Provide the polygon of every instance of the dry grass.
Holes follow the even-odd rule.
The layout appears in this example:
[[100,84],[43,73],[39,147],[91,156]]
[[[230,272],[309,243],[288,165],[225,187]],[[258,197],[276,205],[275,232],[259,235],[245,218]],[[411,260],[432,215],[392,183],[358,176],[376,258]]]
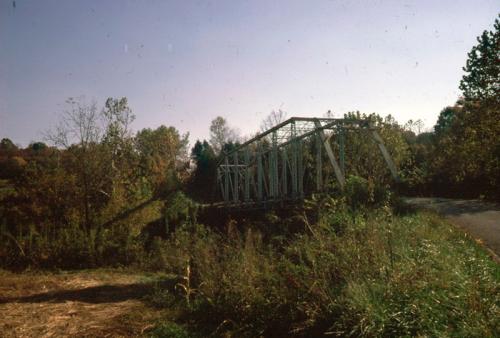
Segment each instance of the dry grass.
[[152,323],[164,314],[144,303],[142,299],[150,287],[143,275],[112,271],[95,270],[71,273],[49,274],[31,273],[17,274],[1,271],[0,276],[0,331],[2,337],[52,337],[67,336],[88,337],[92,336],[111,337],[122,337],[137,336],[152,327]]

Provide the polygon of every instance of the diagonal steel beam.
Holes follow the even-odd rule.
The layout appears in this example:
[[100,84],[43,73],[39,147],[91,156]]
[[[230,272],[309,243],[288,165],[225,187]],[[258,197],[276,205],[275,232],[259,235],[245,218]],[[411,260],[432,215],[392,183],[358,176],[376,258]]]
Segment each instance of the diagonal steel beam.
[[345,178],[343,174],[341,169],[336,160],[328,138],[325,134],[323,129],[322,128],[320,120],[316,120],[315,123],[316,126],[322,141],[331,164],[332,164],[334,171],[336,177],[341,189],[343,189],[345,185]]
[[400,180],[397,170],[397,169],[389,153],[386,148],[382,139],[376,130],[372,129],[371,132],[373,138],[377,144],[389,169],[393,178],[394,178],[396,182],[399,182]]

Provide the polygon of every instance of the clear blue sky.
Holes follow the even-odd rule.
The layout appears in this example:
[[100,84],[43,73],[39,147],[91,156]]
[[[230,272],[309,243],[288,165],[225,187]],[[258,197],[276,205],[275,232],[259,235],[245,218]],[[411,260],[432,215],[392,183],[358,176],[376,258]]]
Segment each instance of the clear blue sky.
[[420,118],[429,126],[433,125],[440,110],[455,101],[459,95],[458,85],[468,52],[483,29],[491,29],[500,8],[499,0],[451,1],[128,1],[15,0],[0,0],[0,138],[9,137],[16,143],[27,145],[30,141],[42,139],[42,132],[54,125],[67,97],[83,96],[102,105],[106,97],[126,96],[137,117],[133,129],[170,124],[191,135],[191,141],[208,136],[209,122],[218,115],[222,115],[244,135],[255,132],[263,118],[273,109],[282,108],[291,116],[320,116],[330,109],[340,115],[351,110],[393,115],[401,122]]

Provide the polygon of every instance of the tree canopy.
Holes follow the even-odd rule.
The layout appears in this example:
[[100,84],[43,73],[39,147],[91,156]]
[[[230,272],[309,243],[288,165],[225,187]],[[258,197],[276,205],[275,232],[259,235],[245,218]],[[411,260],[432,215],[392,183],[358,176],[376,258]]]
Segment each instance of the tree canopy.
[[474,46],[468,54],[468,59],[463,69],[466,74],[463,77],[459,86],[463,93],[464,97],[468,100],[481,100],[491,98],[495,98],[499,102],[498,97],[500,89],[500,13],[495,21],[493,31],[486,30],[477,38],[478,44]]

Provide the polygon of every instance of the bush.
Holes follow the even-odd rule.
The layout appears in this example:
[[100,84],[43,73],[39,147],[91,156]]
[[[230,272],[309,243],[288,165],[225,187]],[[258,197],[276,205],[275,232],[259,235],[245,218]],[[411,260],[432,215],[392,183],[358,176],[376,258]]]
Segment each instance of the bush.
[[344,193],[348,206],[355,212],[358,210],[363,209],[369,206],[379,206],[390,205],[392,197],[390,188],[391,187],[374,183],[370,178],[370,180],[357,176],[349,176],[346,181]]
[[155,327],[151,333],[150,337],[155,338],[191,338],[196,337],[189,333],[182,327],[174,323],[165,323]]
[[367,180],[361,177],[357,176],[351,176],[347,178],[345,188],[345,194],[349,205],[353,210],[359,209],[359,207],[368,205],[368,203],[372,201],[371,191],[370,191]]
[[[343,207],[339,204],[332,213],[329,209],[323,210],[317,223],[309,225],[307,232],[293,235],[277,247],[267,244],[259,233],[250,227],[243,234],[233,228],[226,237],[200,226],[178,229],[165,248],[169,269],[180,275],[179,286],[172,291],[185,309],[190,322],[196,323],[196,330],[205,334],[244,336],[444,336],[494,336],[498,328],[495,320],[500,314],[498,307],[499,297],[498,268],[480,249],[465,236],[432,214],[412,214],[404,216],[393,216],[384,209],[355,214],[342,213],[338,216]],[[334,227],[330,226],[333,219],[338,224]],[[337,231],[341,222],[343,231]]]

